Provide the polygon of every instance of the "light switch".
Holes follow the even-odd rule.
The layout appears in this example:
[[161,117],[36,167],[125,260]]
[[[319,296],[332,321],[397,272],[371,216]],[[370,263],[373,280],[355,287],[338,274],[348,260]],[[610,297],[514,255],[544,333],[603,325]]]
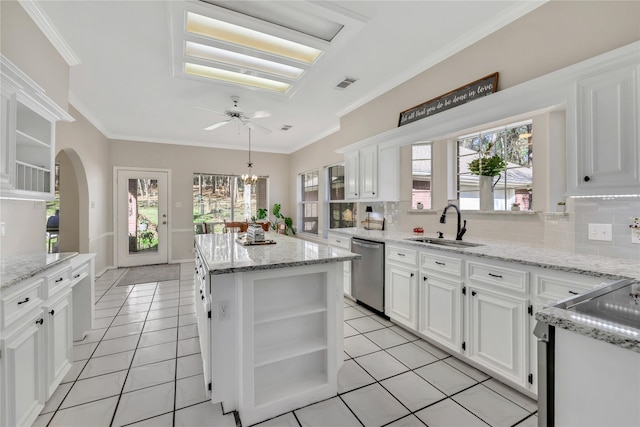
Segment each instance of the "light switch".
[[612,224],[588,224],[588,240],[608,241],[612,241]]

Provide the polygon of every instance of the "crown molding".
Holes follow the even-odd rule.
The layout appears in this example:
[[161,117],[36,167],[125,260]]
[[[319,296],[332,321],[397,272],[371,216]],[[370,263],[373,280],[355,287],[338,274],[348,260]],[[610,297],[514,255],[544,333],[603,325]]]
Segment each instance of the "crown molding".
[[42,9],[36,0],[19,0],[20,4],[37,26],[56,49],[67,63],[70,66],[79,65],[81,61]]

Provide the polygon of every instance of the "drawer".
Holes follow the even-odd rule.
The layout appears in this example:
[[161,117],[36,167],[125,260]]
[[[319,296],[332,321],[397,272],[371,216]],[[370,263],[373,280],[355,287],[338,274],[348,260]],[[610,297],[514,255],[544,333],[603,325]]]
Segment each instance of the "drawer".
[[1,308],[0,329],[4,329],[23,316],[27,315],[35,310],[40,310],[41,303],[43,299],[43,288],[45,280],[42,277],[37,279],[27,280],[17,285],[15,291],[9,291],[0,300]]
[[85,263],[73,269],[71,275],[71,286],[75,285],[90,275],[90,271],[91,267],[90,263]]
[[349,237],[345,237],[340,235],[329,233],[328,235],[327,242],[329,245],[351,250],[351,238]]
[[51,296],[63,290],[71,284],[71,267],[68,265],[54,269],[50,270],[52,271],[47,271],[44,277],[45,278],[44,295],[44,299],[47,299]]
[[421,253],[420,262],[421,269],[431,272],[441,273],[461,278],[463,274],[462,260],[460,259],[439,255],[435,255],[430,253]]
[[555,301],[565,299],[590,290],[604,281],[600,278],[583,276],[576,276],[575,281],[573,278],[569,279],[565,279],[544,275],[538,274],[535,281],[536,291],[536,296],[544,300],[551,301]]
[[511,269],[503,267],[473,262],[468,262],[468,280],[489,285],[493,287],[512,290],[522,292],[528,292],[528,272]]
[[387,246],[387,261],[389,261],[408,265],[414,267],[416,266],[416,250],[393,246]]

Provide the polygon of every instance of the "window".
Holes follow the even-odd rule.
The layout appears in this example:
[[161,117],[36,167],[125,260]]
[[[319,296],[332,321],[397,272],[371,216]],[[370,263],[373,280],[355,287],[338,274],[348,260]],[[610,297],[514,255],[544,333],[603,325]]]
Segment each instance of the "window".
[[327,200],[327,219],[328,229],[353,227],[356,226],[357,210],[357,203],[345,201],[345,187],[344,164],[326,167],[326,171],[328,195]]
[[432,209],[431,198],[432,160],[432,146],[430,142],[412,145],[412,208],[416,207],[418,203],[422,203],[424,209]]
[[268,202],[267,198],[268,178],[260,177],[254,186],[245,186],[239,176],[193,173],[193,211],[194,225],[207,223],[207,232],[222,232],[225,221],[247,221],[256,215],[257,208],[267,208]]
[[518,203],[521,210],[531,210],[533,197],[532,186],[533,155],[532,138],[532,125],[531,120],[509,125],[458,138],[458,197],[461,209],[477,210],[481,208],[480,201],[480,180],[485,178],[473,173],[475,160],[482,162],[494,156],[501,158],[505,164],[504,169],[489,182],[493,185],[493,204],[489,203],[489,207],[484,209],[506,210],[511,209],[512,204]]
[[301,191],[300,199],[301,201],[301,206],[300,206],[302,230],[303,232],[316,234],[318,233],[318,204],[319,198],[318,194],[319,188],[319,182],[318,171],[311,171],[300,175]]

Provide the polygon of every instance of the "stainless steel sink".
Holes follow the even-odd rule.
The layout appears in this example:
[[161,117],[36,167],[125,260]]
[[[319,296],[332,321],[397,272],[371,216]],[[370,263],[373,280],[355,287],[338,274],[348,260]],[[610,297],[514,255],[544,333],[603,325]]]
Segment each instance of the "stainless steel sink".
[[473,247],[484,246],[480,244],[473,243],[457,240],[451,240],[436,238],[416,237],[405,238],[405,240],[408,240],[428,244],[443,246],[463,248],[468,247]]

